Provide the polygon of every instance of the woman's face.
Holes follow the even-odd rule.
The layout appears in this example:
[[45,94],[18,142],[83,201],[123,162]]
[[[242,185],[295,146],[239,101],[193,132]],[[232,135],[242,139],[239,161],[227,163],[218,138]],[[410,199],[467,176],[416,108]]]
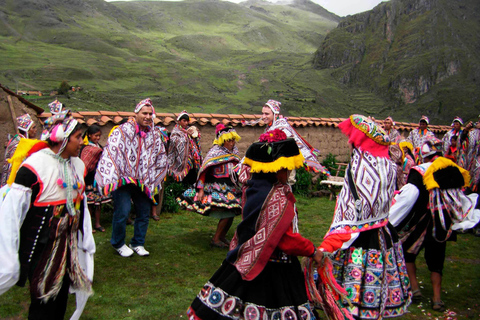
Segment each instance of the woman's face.
[[31,126],[31,127],[28,132],[28,135],[30,139],[34,139],[36,137],[37,133],[37,127],[35,123]]
[[100,131],[98,132],[97,132],[93,134],[89,134],[88,136],[88,140],[93,143],[98,144],[99,141],[101,137],[101,131]]
[[236,142],[235,139],[231,139],[231,140],[224,141],[224,144],[223,145],[227,150],[232,151],[234,147]]
[[77,130],[77,131],[70,135],[69,138],[68,142],[63,152],[62,153],[62,157],[67,158],[72,157],[76,157],[78,156],[80,151],[83,144],[82,134],[82,130]]

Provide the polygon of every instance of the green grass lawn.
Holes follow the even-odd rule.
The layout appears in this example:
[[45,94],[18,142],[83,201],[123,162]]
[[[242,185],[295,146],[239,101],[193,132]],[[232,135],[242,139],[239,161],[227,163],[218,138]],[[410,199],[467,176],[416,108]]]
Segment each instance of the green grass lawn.
[[[122,258],[114,251],[109,242],[111,229],[111,210],[108,206],[102,217],[102,224],[108,230],[104,233],[95,233],[97,249],[95,261],[94,295],[90,298],[81,319],[186,319],[185,311],[201,288],[220,265],[226,254],[226,250],[210,248],[209,243],[216,227],[217,220],[188,212],[182,212],[175,214],[163,213],[159,222],[151,220],[146,240],[146,247],[151,253],[150,257],[142,258],[136,255],[130,258]],[[470,234],[458,235],[458,242],[448,244],[443,285],[443,298],[448,309],[447,313],[431,312],[428,299],[432,294],[429,276],[423,257],[419,257],[417,265],[425,301],[418,305],[412,305],[409,309],[411,313],[402,319],[448,319],[480,319],[479,293],[480,283],[480,239]],[[330,223],[335,203],[323,198],[311,198],[297,197],[300,229],[301,233],[319,245]],[[28,288],[15,287],[0,297],[0,319],[23,319],[27,317],[29,302]],[[75,306],[75,298],[71,295],[66,319],[72,314]],[[228,235],[233,236],[234,228],[241,220],[237,217]],[[133,226],[127,226],[127,241],[133,234]]]

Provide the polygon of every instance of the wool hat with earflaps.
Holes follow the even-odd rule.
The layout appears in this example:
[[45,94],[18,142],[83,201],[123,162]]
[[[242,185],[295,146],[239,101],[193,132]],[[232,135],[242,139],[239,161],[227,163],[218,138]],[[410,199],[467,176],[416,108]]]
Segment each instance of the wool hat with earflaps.
[[245,156],[244,163],[251,167],[251,173],[257,173],[261,172],[266,173],[274,173],[284,169],[291,170],[299,168],[303,166],[304,158],[300,152],[294,138],[287,138],[284,132],[276,128],[275,130],[269,131],[261,135],[259,141],[252,144],[248,149]]

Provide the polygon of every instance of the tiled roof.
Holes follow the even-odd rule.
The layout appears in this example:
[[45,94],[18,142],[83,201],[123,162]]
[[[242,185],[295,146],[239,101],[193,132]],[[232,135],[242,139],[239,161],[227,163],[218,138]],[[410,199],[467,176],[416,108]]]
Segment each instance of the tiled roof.
[[[215,126],[220,122],[226,125],[230,125],[235,126],[242,125],[242,120],[248,121],[262,118],[261,114],[224,114],[190,113],[190,123],[201,126],[210,125]],[[103,126],[110,122],[114,125],[118,124],[122,119],[135,116],[135,112],[111,111],[82,111],[73,113],[73,117],[77,119],[80,123],[84,123],[87,125],[97,124]],[[331,127],[336,127],[346,118],[328,118],[306,117],[287,117],[289,123],[294,127],[320,126]],[[155,125],[168,126],[175,123],[179,113],[156,113],[156,117],[154,120]],[[396,128],[400,130],[411,130],[418,127],[418,123],[396,122]],[[451,126],[439,125],[429,125],[430,130],[439,133],[448,131]],[[39,115],[39,119],[46,119],[52,115],[45,112]],[[263,126],[266,124],[260,120],[256,126]],[[384,122],[376,120],[381,124]]]

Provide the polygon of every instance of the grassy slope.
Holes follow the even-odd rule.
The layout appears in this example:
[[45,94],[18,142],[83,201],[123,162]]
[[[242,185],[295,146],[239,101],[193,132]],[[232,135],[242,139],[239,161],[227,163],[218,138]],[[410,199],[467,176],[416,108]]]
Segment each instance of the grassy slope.
[[[259,113],[259,104],[270,98],[277,98],[285,102],[285,114],[316,116],[344,116],[362,109],[367,113],[371,105],[383,105],[383,101],[373,94],[357,89],[349,89],[333,82],[329,72],[312,70],[310,61],[313,53],[327,31],[335,27],[336,22],[311,12],[292,7],[255,2],[255,10],[228,2],[208,1],[168,2],[122,2],[106,4],[96,0],[81,2],[86,4],[75,9],[52,8],[44,18],[35,9],[18,16],[14,0],[6,0],[7,5],[1,8],[11,15],[2,21],[10,26],[0,33],[0,55],[5,62],[0,67],[0,82],[13,88],[17,82],[20,89],[34,88],[49,91],[59,86],[62,80],[83,87],[84,91],[61,99],[74,110],[129,110],[140,99],[150,95],[159,111],[179,111],[185,108],[195,112]],[[29,97],[35,103],[44,107],[52,98]]]
[[[109,242],[111,229],[111,212],[102,214],[102,223],[108,232],[95,234],[96,245],[94,294],[89,301],[81,319],[185,319],[185,312],[191,302],[203,285],[213,274],[225,257],[226,251],[217,249],[211,249],[208,244],[215,230],[217,220],[187,212],[176,214],[162,214],[159,222],[151,221],[148,232],[146,246],[151,252],[151,256],[147,258],[133,257],[126,260],[115,254]],[[458,313],[457,319],[472,319],[478,317],[480,310],[477,298],[480,279],[477,275],[480,271],[480,261],[477,254],[480,249],[480,241],[471,234],[459,235],[457,243],[448,243],[443,285],[444,290],[443,297],[448,309]],[[316,244],[320,243],[330,224],[335,203],[323,198],[309,198],[297,197],[297,203],[300,214],[299,219],[301,233]],[[0,319],[10,319],[25,318],[28,311],[29,297],[27,288],[15,287],[0,297]],[[447,319],[442,314],[431,311],[426,298],[422,305],[412,305],[409,309],[411,313],[401,319]],[[428,271],[421,254],[418,261],[419,277],[423,287],[422,292],[428,299],[432,294]],[[74,299],[71,295],[67,317],[74,311]],[[127,238],[133,235],[133,226],[128,226],[127,231]],[[241,219],[237,218],[228,236],[232,236],[234,228]]]

